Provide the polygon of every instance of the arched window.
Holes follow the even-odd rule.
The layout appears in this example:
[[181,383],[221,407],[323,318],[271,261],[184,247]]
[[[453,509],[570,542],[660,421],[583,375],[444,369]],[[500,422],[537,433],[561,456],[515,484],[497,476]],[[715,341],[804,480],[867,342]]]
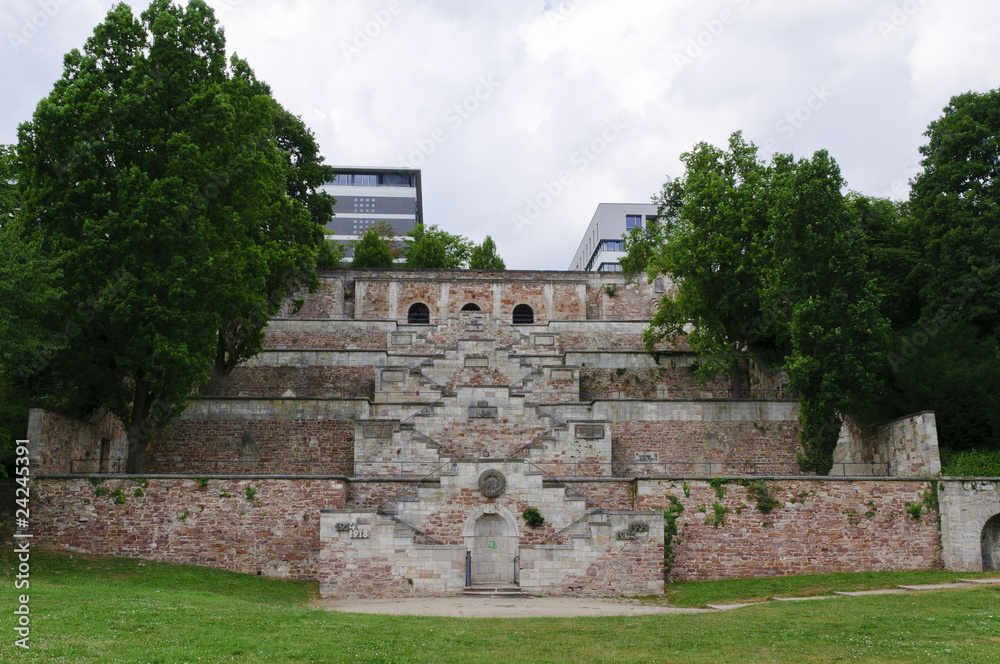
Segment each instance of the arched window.
[[468,303],[462,307],[461,311],[470,311],[477,312],[482,310],[477,304],[473,303]]
[[518,304],[513,311],[513,324],[533,324],[534,320],[533,310],[529,305],[523,304]]
[[430,320],[430,314],[429,309],[426,304],[418,302],[410,306],[408,313],[408,324],[429,324]]
[[983,568],[983,572],[993,572],[1000,571],[1000,513],[992,517],[986,522],[981,535],[981,545]]

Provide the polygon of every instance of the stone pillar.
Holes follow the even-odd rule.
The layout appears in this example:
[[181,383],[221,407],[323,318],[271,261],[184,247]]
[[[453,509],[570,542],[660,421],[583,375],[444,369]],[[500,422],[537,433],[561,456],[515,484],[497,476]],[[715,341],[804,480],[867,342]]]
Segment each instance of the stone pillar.
[[394,280],[389,282],[387,312],[386,317],[393,320],[398,320],[398,282]]

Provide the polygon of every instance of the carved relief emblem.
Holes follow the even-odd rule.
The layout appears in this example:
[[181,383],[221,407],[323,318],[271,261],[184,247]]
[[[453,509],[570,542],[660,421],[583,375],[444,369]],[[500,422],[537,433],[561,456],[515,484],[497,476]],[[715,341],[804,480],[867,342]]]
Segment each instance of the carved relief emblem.
[[505,492],[506,486],[506,481],[505,477],[500,471],[493,469],[485,470],[479,477],[478,482],[479,489],[485,498],[497,498]]

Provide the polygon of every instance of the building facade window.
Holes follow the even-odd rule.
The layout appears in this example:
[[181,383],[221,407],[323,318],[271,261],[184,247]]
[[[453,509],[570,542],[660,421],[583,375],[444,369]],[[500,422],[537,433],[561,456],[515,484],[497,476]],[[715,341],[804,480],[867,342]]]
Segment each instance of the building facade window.
[[626,231],[630,231],[636,228],[642,228],[642,215],[626,215]]
[[430,320],[430,314],[428,306],[423,303],[417,302],[409,307],[407,320],[408,324],[429,324]]
[[482,310],[477,304],[473,303],[468,303],[462,307],[461,311],[470,311],[477,312]]
[[528,304],[518,304],[513,310],[512,322],[516,325],[529,324],[533,324],[534,320],[534,315],[533,310]]

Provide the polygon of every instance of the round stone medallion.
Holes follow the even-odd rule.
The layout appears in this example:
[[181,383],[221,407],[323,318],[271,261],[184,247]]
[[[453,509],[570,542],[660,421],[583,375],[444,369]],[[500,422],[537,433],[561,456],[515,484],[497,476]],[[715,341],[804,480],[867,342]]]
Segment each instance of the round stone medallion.
[[481,492],[486,498],[497,498],[505,492],[506,486],[506,480],[504,476],[500,471],[494,469],[490,469],[481,473],[478,480],[478,485]]

